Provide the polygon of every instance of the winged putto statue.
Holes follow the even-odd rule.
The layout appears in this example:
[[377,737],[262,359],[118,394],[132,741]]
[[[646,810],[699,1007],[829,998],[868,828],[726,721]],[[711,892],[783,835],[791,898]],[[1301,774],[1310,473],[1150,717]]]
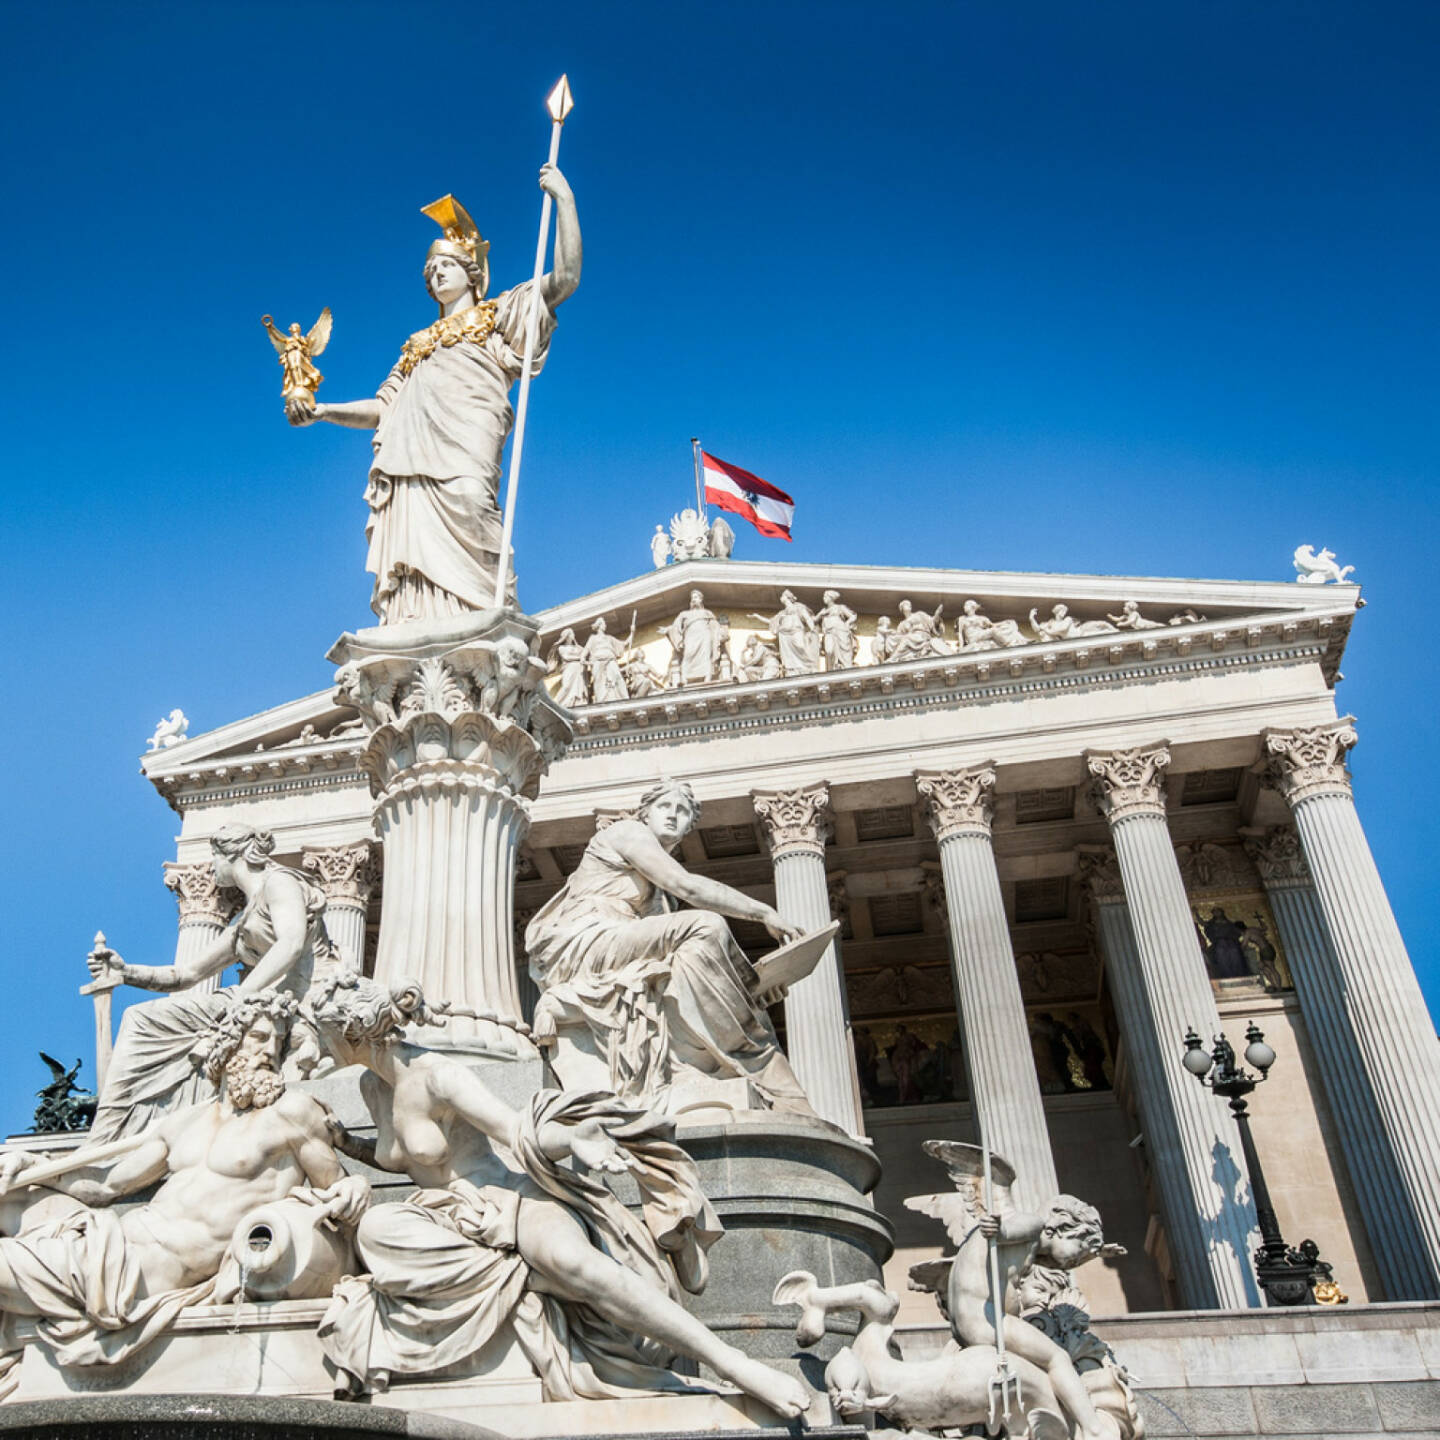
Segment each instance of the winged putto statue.
[[289,415],[293,407],[313,411],[315,393],[324,377],[312,361],[325,350],[331,335],[333,319],[329,308],[325,307],[309,333],[302,335],[299,322],[290,323],[287,335],[280,332],[268,313],[261,320],[278,355],[283,375],[282,395]]
[[[1073,1196],[1057,1196],[1043,1217],[1019,1212],[1010,1198],[1016,1172],[1001,1156],[990,1155],[990,1206],[984,1205],[984,1150],[956,1142],[931,1139],[923,1149],[946,1167],[955,1191],[909,1198],[906,1207],[941,1220],[957,1248],[954,1255],[910,1267],[910,1288],[934,1292],[956,1344],[929,1361],[899,1359],[892,1337],[900,1300],[875,1281],[825,1288],[808,1272],[791,1272],[775,1287],[774,1303],[800,1306],[797,1341],[808,1347],[824,1337],[828,1314],[853,1309],[863,1320],[852,1346],[843,1347],[825,1368],[826,1383],[834,1409],[846,1418],[875,1410],[905,1430],[931,1435],[952,1434],[970,1425],[987,1425],[991,1432],[1037,1440],[1143,1440],[1144,1429],[1125,1373],[1107,1346],[1091,1333],[1083,1296],[1071,1284],[1070,1272],[1091,1258],[1124,1253],[1123,1248],[1104,1244],[1099,1213]],[[1011,1398],[997,1408],[997,1393]]]

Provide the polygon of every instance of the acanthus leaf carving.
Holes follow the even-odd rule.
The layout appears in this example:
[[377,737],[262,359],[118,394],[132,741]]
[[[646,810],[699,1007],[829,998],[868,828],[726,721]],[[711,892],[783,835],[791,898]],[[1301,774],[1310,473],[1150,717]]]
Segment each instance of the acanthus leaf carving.
[[1085,760],[1093,781],[1093,794],[1097,807],[1112,825],[1137,814],[1165,818],[1164,772],[1172,760],[1167,744],[1162,745],[1107,752],[1085,751]]
[[164,884],[175,896],[179,913],[179,924],[210,924],[223,928],[238,911],[241,898],[236,890],[223,890],[217,885],[212,865],[208,862],[189,865],[166,861],[164,868]]
[[330,902],[345,902],[362,908],[368,904],[372,889],[379,877],[379,862],[373,846],[369,841],[352,845],[319,849],[307,849],[302,856],[302,868],[314,877]]
[[1324,795],[1351,795],[1351,784],[1345,761],[1346,752],[1357,743],[1358,737],[1352,721],[1347,718],[1328,725],[1290,730],[1266,730],[1262,737],[1268,762],[1266,781],[1278,790],[1292,807],[1309,799]]
[[822,855],[830,826],[828,786],[819,786],[769,792],[753,792],[752,799],[755,811],[760,820],[772,853],[776,857],[800,851]]
[[1245,839],[1245,846],[1265,885],[1310,883],[1311,875],[1297,831],[1290,827],[1278,827],[1259,835],[1250,836]]
[[1113,850],[1107,849],[1101,851],[1080,851],[1078,857],[1081,882],[1086,886],[1093,901],[1102,904],[1123,902],[1125,898],[1123,879],[1116,854]]
[[937,840],[941,842],[958,835],[970,833],[990,835],[994,816],[996,771],[992,761],[980,766],[961,770],[916,772],[915,783]]

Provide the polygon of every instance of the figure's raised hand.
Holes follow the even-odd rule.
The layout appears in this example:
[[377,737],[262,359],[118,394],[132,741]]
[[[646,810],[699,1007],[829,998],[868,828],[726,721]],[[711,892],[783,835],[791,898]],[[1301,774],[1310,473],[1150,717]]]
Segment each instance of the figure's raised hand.
[[578,1161],[591,1169],[620,1174],[634,1166],[633,1158],[624,1151],[597,1117],[583,1121],[574,1127],[570,1134],[570,1153]]
[[287,420],[292,426],[302,428],[314,423],[318,417],[318,408],[313,398],[296,394],[285,398],[285,409]]
[[541,190],[552,196],[557,202],[567,199],[573,199],[573,193],[568,181],[557,166],[547,163],[539,171],[539,182]]
[[978,1220],[978,1227],[982,1235],[989,1239],[995,1239],[999,1236],[1001,1222],[999,1216],[987,1211],[982,1211]]

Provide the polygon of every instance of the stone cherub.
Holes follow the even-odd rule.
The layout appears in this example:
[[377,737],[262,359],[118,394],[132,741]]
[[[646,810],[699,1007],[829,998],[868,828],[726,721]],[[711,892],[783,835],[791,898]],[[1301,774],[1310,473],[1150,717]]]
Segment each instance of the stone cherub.
[[324,377],[312,361],[325,350],[331,336],[333,320],[330,309],[326,306],[309,332],[302,335],[299,322],[291,323],[286,334],[281,334],[270,315],[262,316],[262,322],[279,357],[283,377],[282,395],[288,406],[297,405],[313,410],[315,392]]
[[530,668],[530,652],[525,642],[516,637],[502,638],[475,677],[479,690],[480,708],[501,719],[512,719],[522,726],[527,724],[534,701],[534,685],[526,686]]
[[824,1336],[830,1312],[858,1310],[863,1321],[852,1345],[839,1350],[824,1372],[833,1407],[845,1418],[873,1409],[906,1430],[946,1435],[990,1420],[992,1384],[999,1363],[987,1265],[991,1238],[999,1240],[1006,1287],[1004,1330],[1011,1372],[1018,1381],[1020,1407],[1001,1419],[1005,1434],[1057,1440],[1142,1440],[1143,1428],[1122,1370],[1106,1347],[1088,1331],[1088,1320],[1069,1281],[1069,1272],[1087,1259],[1118,1249],[1104,1246],[1097,1212],[1070,1196],[1057,1197],[1044,1218],[1014,1214],[1008,1203],[1014,1170],[998,1156],[992,1156],[995,1210],[987,1214],[980,1205],[981,1153],[976,1147],[931,1140],[924,1149],[946,1164],[958,1193],[911,1198],[908,1207],[943,1219],[960,1247],[955,1256],[910,1267],[912,1288],[934,1291],[958,1346],[924,1362],[899,1359],[892,1341],[898,1298],[875,1282],[824,1288],[807,1271],[786,1275],[775,1289],[774,1303],[801,1306],[796,1339],[807,1346]]

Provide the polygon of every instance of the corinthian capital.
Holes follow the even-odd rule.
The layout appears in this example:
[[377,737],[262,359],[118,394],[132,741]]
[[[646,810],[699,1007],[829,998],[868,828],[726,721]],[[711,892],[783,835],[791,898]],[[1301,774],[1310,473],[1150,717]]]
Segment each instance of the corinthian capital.
[[223,891],[218,887],[211,864],[207,862],[187,865],[167,861],[164,866],[164,884],[175,896],[179,912],[179,924],[211,924],[222,927],[230,920],[237,908],[235,892]]
[[1281,827],[1244,839],[1245,847],[1266,885],[1308,882],[1311,878],[1297,832],[1290,827]]
[[1085,751],[1085,760],[1093,781],[1095,802],[1111,825],[1135,815],[1165,816],[1164,772],[1172,760],[1168,747],[1163,743],[1154,747],[1106,752]]
[[1308,729],[1284,730],[1267,730],[1263,732],[1264,751],[1269,760],[1266,778],[1292,806],[1319,795],[1351,793],[1350,778],[1345,766],[1345,753],[1358,742],[1352,720],[1347,718],[1326,725]]
[[915,783],[938,842],[967,832],[990,836],[995,806],[994,792],[996,772],[992,761],[984,765],[965,770],[916,772]]
[[752,793],[754,809],[761,822],[773,856],[777,858],[787,854],[807,852],[823,856],[825,841],[829,828],[829,788],[824,784],[808,788]]
[[304,870],[312,875],[330,903],[339,902],[363,908],[368,904],[372,887],[380,874],[372,844],[361,842],[353,845],[332,848],[308,849],[303,852],[302,863]]

